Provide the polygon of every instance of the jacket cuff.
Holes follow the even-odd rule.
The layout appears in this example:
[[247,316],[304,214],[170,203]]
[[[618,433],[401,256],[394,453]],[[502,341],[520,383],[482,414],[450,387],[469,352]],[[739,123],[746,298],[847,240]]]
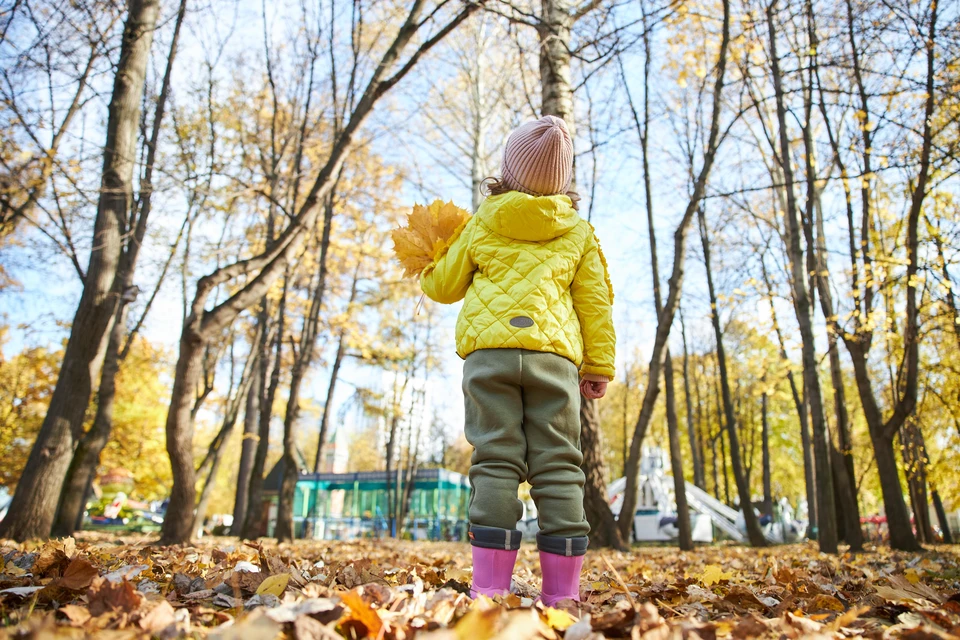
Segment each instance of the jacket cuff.
[[596,374],[586,373],[581,374],[581,379],[593,382],[609,382],[611,381],[610,377],[602,375]]
[[[596,366],[587,364],[583,364],[580,369],[580,374],[581,378],[597,381],[604,381],[611,382],[614,378],[615,372],[613,366]],[[587,378],[587,376],[596,376],[591,378]]]

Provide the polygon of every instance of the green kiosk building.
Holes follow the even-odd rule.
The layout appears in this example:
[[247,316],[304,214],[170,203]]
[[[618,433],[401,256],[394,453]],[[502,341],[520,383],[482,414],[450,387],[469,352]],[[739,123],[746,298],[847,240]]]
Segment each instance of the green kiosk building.
[[[296,488],[294,507],[294,528],[296,537],[321,540],[350,540],[360,538],[391,537],[396,525],[389,517],[386,471],[348,473],[300,473]],[[467,532],[467,509],[469,501],[470,487],[467,476],[445,469],[419,469],[415,476],[402,529],[405,536],[418,540],[465,540]],[[277,500],[283,469],[282,459],[264,479],[264,513],[265,535],[272,536],[276,521]],[[397,492],[397,473],[391,473],[391,496]]]

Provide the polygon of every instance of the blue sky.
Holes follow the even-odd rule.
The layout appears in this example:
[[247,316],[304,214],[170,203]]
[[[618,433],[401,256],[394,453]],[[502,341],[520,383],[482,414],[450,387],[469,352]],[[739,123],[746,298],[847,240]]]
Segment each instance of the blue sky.
[[[617,299],[615,315],[620,342],[620,363],[637,353],[644,359],[655,328],[645,211],[636,132],[627,126],[623,102],[613,88],[615,73],[612,66],[594,80],[591,90],[599,116],[607,126],[597,134],[602,145],[597,154],[598,169],[592,220],[606,254]],[[7,249],[3,261],[23,287],[3,294],[2,307],[8,322],[29,324],[13,331],[5,355],[29,344],[54,344],[66,336],[65,322],[69,322],[80,294],[79,280],[66,259],[52,260],[42,238],[33,233],[24,247]],[[431,194],[425,193],[410,183],[398,197],[408,205],[440,195],[468,207],[472,196],[468,187],[437,162],[437,157],[415,144],[400,143],[432,133],[423,129],[418,92],[434,83],[442,51],[428,58],[385,102],[365,127],[374,138],[373,149],[396,167],[414,167],[429,178]],[[655,207],[661,274],[669,273],[672,260],[672,232],[687,199],[686,168],[676,160],[672,126],[664,108],[669,79],[654,76],[656,115],[652,124],[651,145]],[[218,21],[196,16],[185,31],[187,46],[179,58],[174,86],[184,86],[201,68],[218,38],[230,34],[229,50],[232,55],[261,55],[262,27],[259,2],[221,2]],[[454,352],[453,327],[459,304],[444,310],[439,328],[447,334],[443,373],[434,376],[430,383],[432,401],[455,434],[463,422],[459,386],[461,363]],[[165,287],[146,324],[143,334],[174,354],[180,330],[181,302],[178,282],[172,278]],[[700,262],[690,258],[683,304],[693,346],[713,343],[706,320],[705,287]],[[337,416],[352,392],[350,383],[368,379],[371,373],[348,362],[331,414]],[[583,153],[589,146],[583,136],[578,141],[578,181],[585,199],[581,210],[587,212],[589,202],[591,157]],[[642,94],[638,84],[642,58],[635,54],[626,56],[625,63],[635,100]],[[328,373],[317,370],[305,395],[319,405],[324,398]],[[177,203],[171,202],[169,216],[160,205],[153,223],[169,236],[176,224]],[[147,254],[138,280],[145,291],[151,284],[158,257]],[[745,300],[737,313],[766,322],[766,312],[753,301]],[[271,33],[275,40],[284,38],[289,28],[279,10],[271,19]],[[717,183],[732,174],[721,160],[715,173]],[[578,121],[587,121],[582,91],[578,103]],[[741,284],[721,275],[722,288],[731,289]],[[699,253],[695,228],[688,244]],[[77,231],[88,245],[88,228]],[[722,253],[715,259],[719,268],[727,259]],[[161,37],[159,46],[166,47],[166,38]]]

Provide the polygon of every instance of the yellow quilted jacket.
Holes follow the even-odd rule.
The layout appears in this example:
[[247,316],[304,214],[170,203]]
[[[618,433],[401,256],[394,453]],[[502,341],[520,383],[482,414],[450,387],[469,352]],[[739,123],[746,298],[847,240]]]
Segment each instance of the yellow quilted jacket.
[[421,286],[426,295],[440,303],[452,303],[465,299],[456,326],[457,352],[463,358],[476,350],[494,348],[518,348],[555,353],[575,362],[581,374],[614,379],[615,335],[612,314],[613,293],[604,259],[591,225],[579,217],[567,195],[537,197],[517,192],[488,197],[450,245],[421,275]]

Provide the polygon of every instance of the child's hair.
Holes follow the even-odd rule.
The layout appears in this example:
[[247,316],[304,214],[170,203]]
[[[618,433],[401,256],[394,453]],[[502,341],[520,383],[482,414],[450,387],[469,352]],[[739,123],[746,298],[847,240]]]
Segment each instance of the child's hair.
[[[508,186],[504,180],[494,177],[487,177],[480,183],[480,193],[485,197],[500,195],[512,191],[517,190]],[[577,192],[573,190],[568,190],[564,195],[570,198],[572,205],[575,210],[579,210],[579,202],[581,198]]]

